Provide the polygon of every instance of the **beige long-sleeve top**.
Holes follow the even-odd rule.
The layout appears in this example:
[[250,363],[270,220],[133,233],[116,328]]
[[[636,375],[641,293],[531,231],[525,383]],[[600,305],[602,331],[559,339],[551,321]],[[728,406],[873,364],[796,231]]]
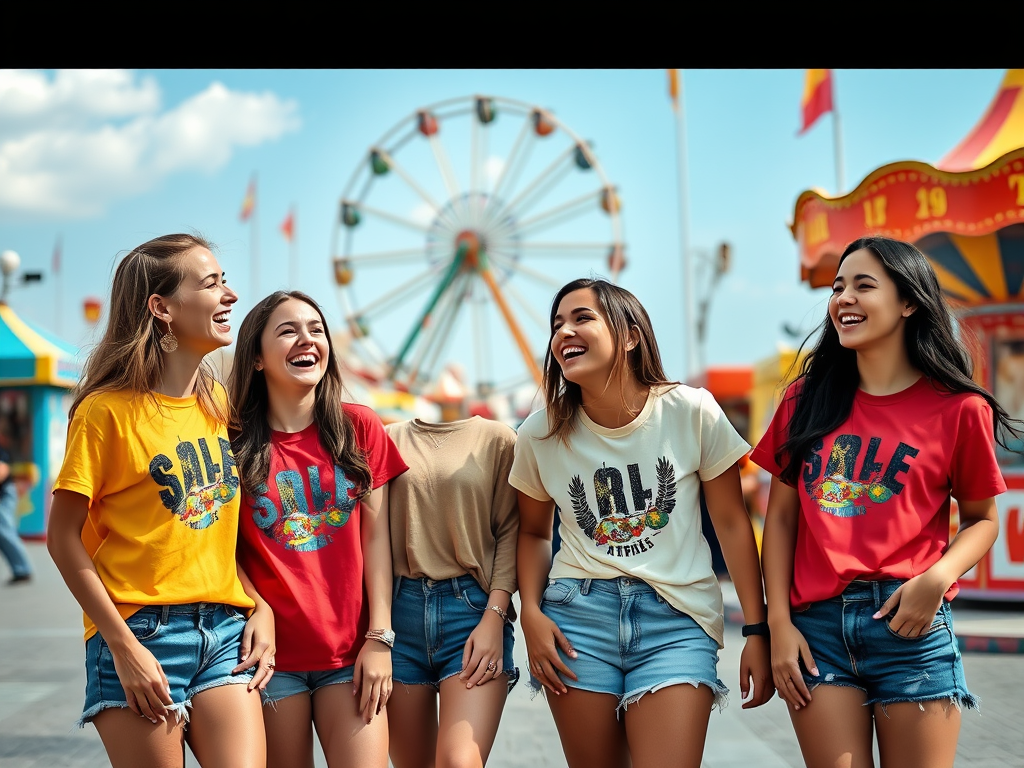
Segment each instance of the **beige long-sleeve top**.
[[519,522],[516,490],[507,482],[514,457],[516,432],[505,424],[476,416],[461,421],[433,424],[416,419],[387,425],[386,429],[410,469],[389,483],[389,510],[394,574],[398,576],[441,580],[470,573],[484,590],[501,589],[513,594],[516,590],[516,546]]

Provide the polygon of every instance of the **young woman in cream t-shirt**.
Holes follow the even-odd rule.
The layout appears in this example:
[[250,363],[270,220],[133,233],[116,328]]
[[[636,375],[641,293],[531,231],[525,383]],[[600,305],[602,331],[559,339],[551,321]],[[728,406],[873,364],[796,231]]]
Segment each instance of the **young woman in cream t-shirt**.
[[[545,688],[569,767],[700,765],[711,707],[723,703],[727,690],[717,675],[718,650],[723,644],[723,602],[707,543],[701,534],[699,495],[702,488],[743,609],[748,637],[740,662],[740,685],[748,707],[764,704],[773,693],[762,581],[754,535],[743,502],[737,463],[749,449],[708,392],[666,381],[649,316],[634,295],[603,280],[576,280],[560,289],[551,309],[551,341],[545,365],[546,408],[529,416],[519,430],[510,482],[519,492],[518,572],[523,625],[533,686]],[[552,562],[550,544],[554,506],[558,505],[561,546]]]

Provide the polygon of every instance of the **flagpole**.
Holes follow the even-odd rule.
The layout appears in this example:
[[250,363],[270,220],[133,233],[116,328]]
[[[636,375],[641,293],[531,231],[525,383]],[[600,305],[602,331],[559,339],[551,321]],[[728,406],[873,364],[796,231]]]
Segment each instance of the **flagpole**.
[[297,240],[297,218],[295,215],[295,206],[292,206],[291,217],[292,215],[292,232],[289,241],[289,290],[298,290],[298,263]]
[[63,339],[62,316],[63,299],[62,280],[62,236],[58,235],[56,250],[57,255],[54,259],[53,268],[55,285],[56,301],[55,313],[56,325],[56,335]]
[[837,195],[843,195],[845,187],[841,124],[840,117],[837,106],[834,69],[831,74],[832,84],[832,115],[834,139],[835,165],[837,189]]
[[256,178],[256,174],[253,174],[253,207],[250,218],[251,225],[250,244],[250,256],[251,278],[250,291],[252,295],[251,301],[253,306],[260,300],[259,289],[259,266],[258,227],[259,205]]
[[678,178],[680,213],[680,240],[682,269],[684,317],[683,321],[684,357],[684,381],[688,381],[697,374],[699,365],[696,354],[696,345],[694,341],[694,286],[692,262],[688,239],[689,227],[686,130],[685,125],[685,109],[682,70],[676,71],[678,93],[677,98],[673,98],[673,110],[675,114],[678,161]]

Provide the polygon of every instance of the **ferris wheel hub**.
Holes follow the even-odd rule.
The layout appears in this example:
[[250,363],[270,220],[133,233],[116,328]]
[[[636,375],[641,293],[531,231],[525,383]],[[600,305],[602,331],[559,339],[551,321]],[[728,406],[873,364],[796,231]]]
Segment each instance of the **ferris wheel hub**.
[[466,229],[462,231],[456,236],[455,241],[456,251],[464,250],[463,263],[467,269],[479,269],[481,265],[480,255],[483,250],[483,244],[481,238],[475,231]]

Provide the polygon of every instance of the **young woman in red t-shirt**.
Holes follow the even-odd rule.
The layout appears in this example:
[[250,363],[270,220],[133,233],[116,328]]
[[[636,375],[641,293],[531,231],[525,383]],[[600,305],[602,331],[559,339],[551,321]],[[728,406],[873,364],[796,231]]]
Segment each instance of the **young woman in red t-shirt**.
[[330,767],[388,765],[388,728],[384,707],[392,690],[391,631],[392,568],[388,518],[387,483],[407,469],[379,418],[367,407],[342,402],[342,376],[323,315],[315,301],[303,293],[278,291],[258,303],[242,322],[230,381],[232,442],[243,488],[238,560],[274,612],[276,627],[276,673],[264,692],[268,766],[313,768],[313,725]]
[[[977,708],[978,700],[968,692],[949,607],[960,576],[976,564],[996,540],[998,523],[994,497],[1005,489],[994,451],[995,434],[1015,433],[1016,425],[989,393],[972,380],[972,360],[957,334],[934,272],[922,253],[909,243],[874,236],[853,241],[842,254],[821,333],[751,458],[773,474],[764,528],[762,554],[772,640],[772,668],[777,690],[787,703],[807,766],[873,766],[872,741],[876,735],[882,766],[953,766],[962,708]],[[949,541],[950,497],[959,503],[960,529]]]

